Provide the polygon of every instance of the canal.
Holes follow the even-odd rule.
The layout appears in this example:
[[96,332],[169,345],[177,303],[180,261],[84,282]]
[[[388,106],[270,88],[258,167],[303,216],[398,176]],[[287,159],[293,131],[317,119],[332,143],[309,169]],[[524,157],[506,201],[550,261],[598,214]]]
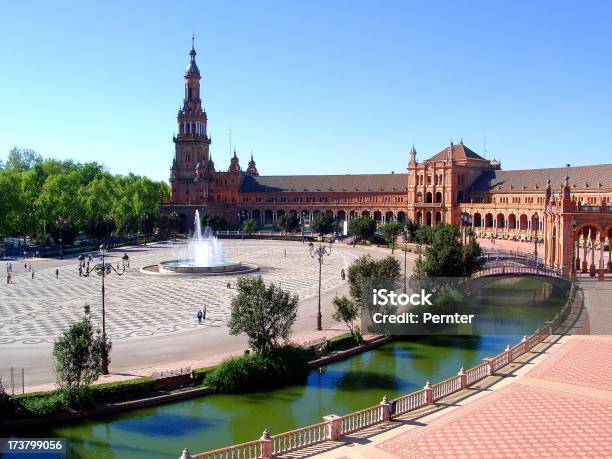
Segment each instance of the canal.
[[[427,379],[436,382],[455,374],[462,365],[467,369],[500,352],[509,344],[517,343],[523,334],[530,333],[560,310],[565,300],[566,292],[557,290],[542,281],[523,278],[496,282],[483,289],[482,297],[475,299],[482,307],[484,324],[496,323],[496,335],[405,337],[369,351],[312,371],[304,383],[265,392],[233,395],[212,395],[41,429],[31,432],[20,432],[19,436],[53,437],[66,438],[69,443],[68,458],[140,459],[177,458],[186,446],[194,453],[259,438],[265,427],[273,434],[321,421],[324,415],[335,413],[341,415],[377,404],[385,394],[390,398],[421,388]],[[518,317],[522,326],[528,325],[529,331],[520,327]]]

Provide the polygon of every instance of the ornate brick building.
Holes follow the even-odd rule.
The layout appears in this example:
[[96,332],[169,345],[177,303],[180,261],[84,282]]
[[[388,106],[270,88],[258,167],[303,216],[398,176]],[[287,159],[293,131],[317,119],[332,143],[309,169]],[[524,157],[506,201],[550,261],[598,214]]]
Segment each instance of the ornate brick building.
[[603,274],[604,270],[612,271],[610,251],[605,261],[604,247],[612,235],[612,164],[544,169],[503,171],[498,161],[485,159],[463,144],[451,144],[428,159],[419,162],[414,146],[409,152],[406,174],[260,176],[252,155],[247,168],[243,171],[235,150],[227,170],[216,170],[210,154],[211,137],[207,133],[207,117],[200,98],[200,72],[196,63],[196,52],[192,45],[189,62],[185,74],[185,91],[183,105],[178,114],[178,135],[174,137],[175,155],[170,174],[171,201],[162,205],[163,212],[175,212],[187,222],[192,222],[196,208],[202,213],[221,214],[231,223],[252,217],[264,224],[273,224],[284,214],[295,213],[306,223],[318,212],[331,213],[341,222],[367,214],[380,223],[411,220],[421,225],[433,225],[444,222],[460,225],[462,214],[468,217],[479,237],[508,238],[527,241],[543,238],[541,255],[550,264],[569,271],[573,261],[581,270]]

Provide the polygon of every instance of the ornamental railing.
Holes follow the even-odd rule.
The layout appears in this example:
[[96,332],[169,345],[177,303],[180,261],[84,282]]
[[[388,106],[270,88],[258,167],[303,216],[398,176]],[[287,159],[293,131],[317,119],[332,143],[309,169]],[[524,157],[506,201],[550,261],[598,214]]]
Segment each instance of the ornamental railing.
[[492,358],[487,358],[481,363],[465,371],[462,366],[457,375],[432,385],[428,380],[424,388],[389,401],[385,395],[379,404],[344,416],[330,415],[324,417],[322,422],[287,432],[271,436],[266,429],[260,439],[228,447],[191,455],[188,449],[184,449],[180,459],[270,459],[283,454],[329,441],[338,441],[342,437],[390,420],[435,403],[436,401],[465,389],[481,381],[490,376],[494,376],[498,370],[508,365],[543,341],[559,327],[570,313],[575,296],[575,289],[572,283],[569,297],[564,306],[551,321],[547,321],[542,328],[536,329],[532,335],[523,337],[521,341]]

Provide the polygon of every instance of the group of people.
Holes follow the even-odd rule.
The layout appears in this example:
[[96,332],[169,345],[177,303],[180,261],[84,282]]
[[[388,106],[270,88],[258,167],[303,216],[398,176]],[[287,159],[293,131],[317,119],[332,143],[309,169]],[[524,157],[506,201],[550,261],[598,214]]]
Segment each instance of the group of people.
[[[6,280],[7,284],[13,284],[13,266],[12,262],[6,262]],[[35,277],[35,271],[32,266],[32,262],[24,262],[24,272],[30,273],[32,279],[36,278]],[[58,280],[60,270],[58,266],[55,269],[55,276]]]

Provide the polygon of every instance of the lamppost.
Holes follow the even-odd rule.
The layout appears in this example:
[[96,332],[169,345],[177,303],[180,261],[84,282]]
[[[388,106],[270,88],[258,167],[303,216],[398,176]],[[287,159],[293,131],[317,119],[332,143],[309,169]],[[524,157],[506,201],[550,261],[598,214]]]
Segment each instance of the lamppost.
[[318,291],[318,302],[317,325],[317,330],[322,330],[321,296],[321,276],[323,260],[324,256],[330,256],[332,249],[332,242],[330,241],[328,246],[323,245],[323,239],[321,235],[318,238],[319,242],[319,246],[316,248],[313,242],[309,242],[309,252],[311,257],[317,259],[319,264]]
[[404,293],[406,293],[407,289],[407,252],[408,244],[410,240],[410,234],[407,226],[405,226],[403,231],[404,239]]
[[469,213],[465,212],[462,212],[460,216],[461,223],[462,237],[462,243],[465,245],[467,237],[467,227],[470,227],[472,224],[472,217]]
[[59,258],[63,260],[63,230],[65,226],[69,221],[69,220],[63,217],[59,217],[56,223],[58,227],[59,231],[59,236],[58,240],[60,244],[60,253]]
[[244,238],[244,232],[242,229],[242,224],[246,218],[247,214],[245,210],[243,210],[237,213],[239,229],[239,230],[241,234],[243,240]]
[[576,276],[576,252],[577,248],[576,233],[577,226],[576,219],[577,218],[573,217],[572,224],[573,235],[572,252],[572,263],[571,270],[572,276]]
[[145,212],[142,217],[142,230],[144,238],[144,246],[146,246],[147,242],[146,221],[147,222],[149,217]]
[[307,222],[307,218],[306,213],[308,211],[304,211],[302,212],[301,223],[301,231],[302,243],[304,243],[304,228]]
[[176,245],[177,239],[177,232],[178,228],[177,227],[178,219],[178,215],[175,211],[171,211],[169,215],[169,229],[172,230],[174,237],[174,241]]
[[536,264],[536,268],[537,270],[539,266],[538,257],[538,236],[539,220],[539,216],[537,212],[534,215],[535,228],[534,247],[534,255]]
[[129,266],[129,257],[126,252],[122,258],[122,266],[121,270],[117,269],[110,263],[105,262],[106,247],[104,245],[100,245],[101,263],[97,264],[90,268],[89,264],[85,265],[85,258],[82,253],[79,257],[79,274],[84,277],[89,277],[92,272],[94,272],[102,278],[102,284],[101,288],[102,298],[102,333],[105,346],[105,351],[103,355],[103,374],[108,374],[108,354],[106,350],[107,337],[105,323],[105,277],[113,272],[121,277]]

